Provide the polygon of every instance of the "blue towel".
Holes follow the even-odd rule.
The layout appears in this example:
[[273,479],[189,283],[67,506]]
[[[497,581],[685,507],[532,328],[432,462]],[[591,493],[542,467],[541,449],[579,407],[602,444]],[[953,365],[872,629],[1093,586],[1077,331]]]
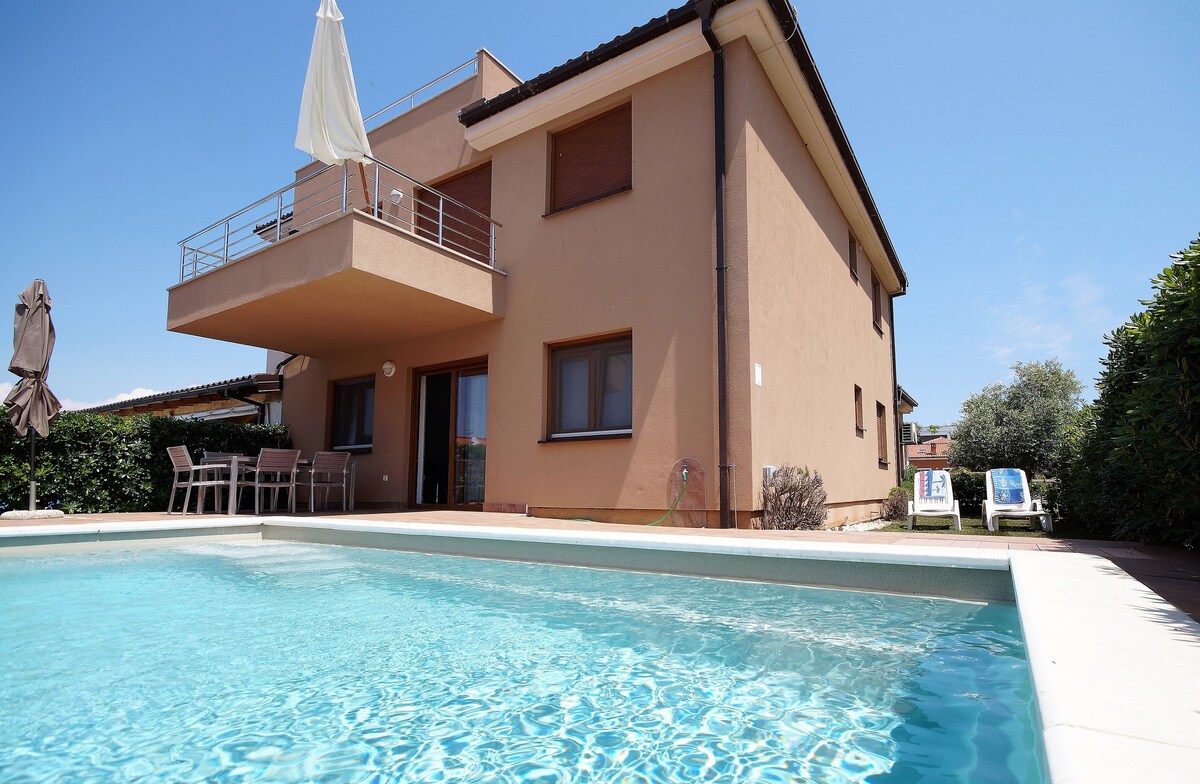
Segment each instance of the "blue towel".
[[998,504],[1025,504],[1025,494],[1024,487],[1019,470],[1015,469],[992,469],[991,473],[993,492],[993,501]]

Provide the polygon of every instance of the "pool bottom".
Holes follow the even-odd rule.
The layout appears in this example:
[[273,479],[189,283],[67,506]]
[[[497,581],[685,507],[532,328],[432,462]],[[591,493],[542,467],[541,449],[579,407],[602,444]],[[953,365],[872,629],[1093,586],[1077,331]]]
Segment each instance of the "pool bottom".
[[[233,775],[229,780],[578,781],[1029,781],[1039,733],[1022,710],[1031,700],[1014,608],[795,587],[441,557],[363,549],[265,542],[185,545],[181,548],[48,555],[60,564],[52,589],[69,609],[64,618],[46,619],[34,599],[13,609],[59,637],[42,641],[45,657],[5,632],[0,650],[22,661],[43,661],[2,704],[46,703],[44,716],[4,742],[22,771],[35,771],[39,748],[55,759],[103,760],[96,771],[59,769],[60,780],[137,780],[147,762],[175,782]],[[47,560],[42,555],[4,560],[6,581],[17,563]],[[183,738],[165,742],[154,731],[177,724]],[[137,577],[133,564],[161,566]],[[8,584],[4,596],[34,595]],[[66,680],[60,693],[45,690],[57,678]]]

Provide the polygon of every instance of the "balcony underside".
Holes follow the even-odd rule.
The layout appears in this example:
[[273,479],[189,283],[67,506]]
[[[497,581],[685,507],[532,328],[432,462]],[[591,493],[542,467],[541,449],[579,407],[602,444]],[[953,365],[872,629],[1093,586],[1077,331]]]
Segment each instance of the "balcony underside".
[[173,287],[169,292],[168,329],[175,332],[317,357],[353,346],[377,345],[502,318],[506,275],[361,213],[351,212],[227,265]]

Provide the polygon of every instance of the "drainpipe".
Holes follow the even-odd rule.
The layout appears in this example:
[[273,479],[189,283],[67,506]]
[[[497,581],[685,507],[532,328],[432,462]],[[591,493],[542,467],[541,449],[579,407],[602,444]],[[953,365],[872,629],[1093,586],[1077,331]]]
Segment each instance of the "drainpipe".
[[231,399],[255,406],[257,410],[256,420],[258,425],[267,424],[267,416],[266,414],[267,404],[263,402],[254,400],[250,398],[226,392],[226,396]]
[[903,453],[904,447],[901,443],[900,408],[899,390],[897,374],[896,357],[895,318],[894,304],[897,297],[904,295],[902,293],[889,294],[889,305],[891,349],[891,365],[892,371],[894,447],[896,451],[896,479],[895,486],[901,486],[903,482]]
[[718,435],[719,491],[720,516],[719,528],[736,528],[736,521],[732,519],[730,504],[730,483],[727,338],[726,316],[727,312],[725,222],[725,190],[726,168],[725,137],[725,66],[723,50],[712,28],[712,19],[716,12],[717,0],[700,0],[695,4],[700,17],[703,35],[713,53],[715,164],[715,198],[717,338]]

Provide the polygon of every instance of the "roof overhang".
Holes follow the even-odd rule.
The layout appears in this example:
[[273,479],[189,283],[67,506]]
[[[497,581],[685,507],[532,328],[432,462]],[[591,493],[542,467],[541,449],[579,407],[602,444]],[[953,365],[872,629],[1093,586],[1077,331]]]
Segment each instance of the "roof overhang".
[[[852,149],[787,0],[717,0],[720,7],[713,20],[713,30],[722,45],[746,37],[876,271],[889,293],[904,294],[908,282]],[[690,3],[493,98],[476,102],[460,111],[459,119],[466,127],[465,139],[477,150],[485,150],[708,52],[695,3]]]
[[126,416],[164,411],[172,411],[187,407],[200,406],[229,400],[242,401],[252,395],[260,395],[265,399],[278,396],[282,388],[282,377],[275,374],[262,373],[130,399],[79,410],[84,413],[110,413]]

